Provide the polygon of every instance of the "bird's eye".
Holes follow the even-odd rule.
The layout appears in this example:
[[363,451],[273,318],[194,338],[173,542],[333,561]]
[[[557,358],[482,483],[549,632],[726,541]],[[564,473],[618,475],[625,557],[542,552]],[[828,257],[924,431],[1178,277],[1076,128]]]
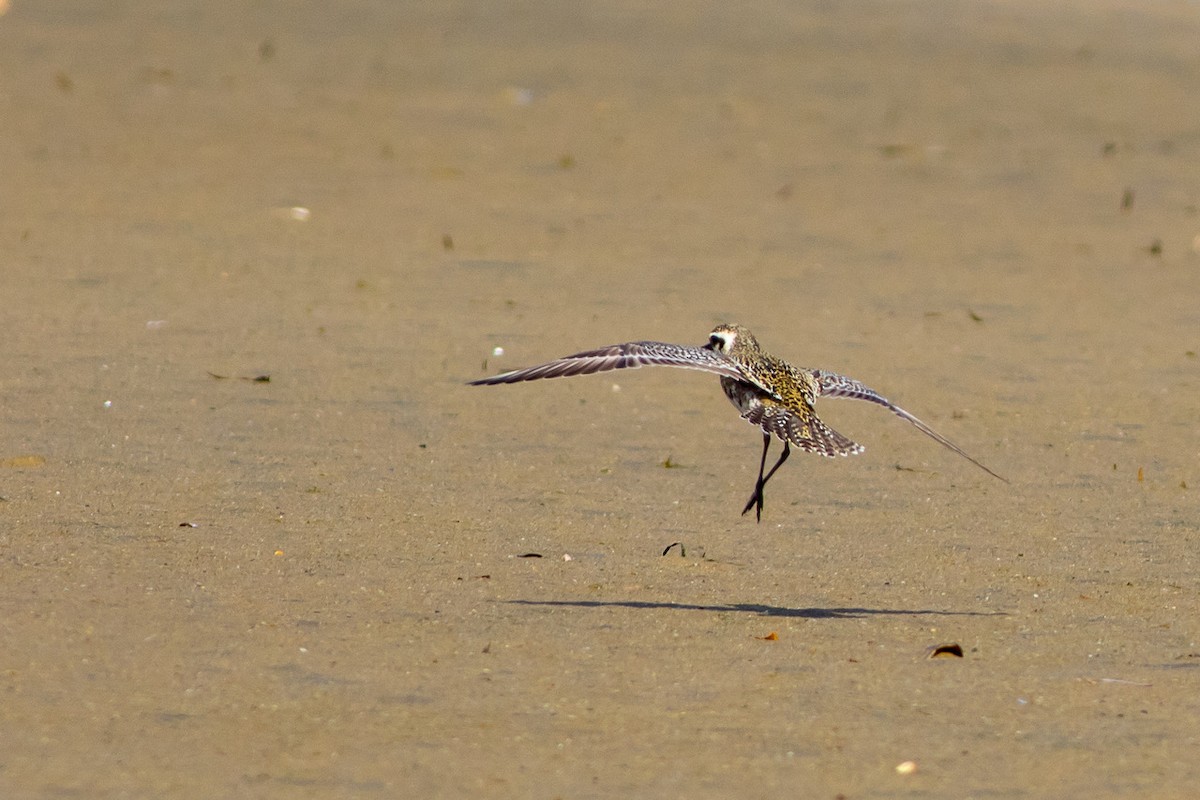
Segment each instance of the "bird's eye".
[[726,344],[725,339],[718,335],[714,334],[710,336],[709,345],[712,349],[719,351],[723,350]]

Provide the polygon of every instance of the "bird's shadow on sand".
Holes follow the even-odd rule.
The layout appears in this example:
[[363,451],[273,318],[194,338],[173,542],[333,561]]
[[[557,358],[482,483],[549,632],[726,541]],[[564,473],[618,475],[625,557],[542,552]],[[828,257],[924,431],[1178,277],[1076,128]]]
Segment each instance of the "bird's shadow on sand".
[[975,617],[1008,616],[1003,612],[961,611],[926,609],[878,609],[847,607],[839,608],[794,608],[751,603],[716,604],[712,605],[649,601],[549,600],[534,600],[514,599],[503,602],[516,605],[555,607],[655,609],[716,612],[738,612],[770,617],[817,619],[854,619],[875,616],[966,616]]

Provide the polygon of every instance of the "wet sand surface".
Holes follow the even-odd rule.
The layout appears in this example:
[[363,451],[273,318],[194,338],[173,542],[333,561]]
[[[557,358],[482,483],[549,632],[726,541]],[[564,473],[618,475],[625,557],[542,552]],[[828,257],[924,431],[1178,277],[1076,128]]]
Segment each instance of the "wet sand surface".
[[[1200,9],[1181,3],[768,3],[743,8],[705,1],[651,14],[639,4],[478,3],[41,4],[16,0],[0,19],[0,292],[4,306],[0,454],[0,793],[7,797],[1191,797],[1200,778],[1200,436],[1197,432],[1200,335]],[[832,426],[868,446],[864,455],[832,461],[797,452],[768,487],[763,523],[738,515],[756,476],[761,437],[725,401],[713,376],[660,368],[498,388],[466,388],[465,380],[630,338],[701,344],[717,321],[747,324],[769,350],[798,364],[845,372],[877,388],[1012,481],[998,482],[875,406],[831,399],[819,407]],[[930,659],[927,648],[950,643],[964,654]]]

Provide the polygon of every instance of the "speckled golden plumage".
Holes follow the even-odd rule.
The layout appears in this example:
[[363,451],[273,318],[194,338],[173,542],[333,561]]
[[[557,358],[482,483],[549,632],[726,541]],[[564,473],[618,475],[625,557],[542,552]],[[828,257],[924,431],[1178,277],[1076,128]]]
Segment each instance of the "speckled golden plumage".
[[[764,351],[750,331],[740,325],[724,324],[716,326],[705,345],[697,347],[647,341],[631,342],[579,353],[536,366],[473,381],[470,385],[489,385],[601,372],[652,365],[669,366],[705,371],[718,375],[725,394],[744,419],[762,429],[764,443],[756,487],[742,514],[755,507],[757,520],[761,521],[764,486],[790,455],[791,446],[829,457],[861,453],[865,448],[827,426],[818,416],[814,406],[818,397],[842,397],[863,400],[884,406],[935,440],[999,479],[1005,480],[912,415],[862,383],[841,375],[821,370],[798,368]],[[772,436],[783,441],[783,452],[769,472],[764,467]]]
[[742,379],[721,377],[721,386],[742,417],[783,441],[807,451],[830,457],[863,452],[863,447],[831,429],[820,419],[815,410],[815,402],[821,390],[813,371],[797,368],[785,361],[765,352],[750,331],[739,325],[719,325],[712,333],[706,347],[722,353],[738,364],[744,374]]

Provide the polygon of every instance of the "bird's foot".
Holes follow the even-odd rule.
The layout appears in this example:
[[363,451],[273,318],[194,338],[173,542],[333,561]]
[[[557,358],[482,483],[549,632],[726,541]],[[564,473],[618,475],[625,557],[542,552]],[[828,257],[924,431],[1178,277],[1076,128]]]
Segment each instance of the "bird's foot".
[[763,491],[761,486],[759,486],[746,504],[742,512],[743,516],[749,512],[753,507],[756,512],[756,520],[761,524],[761,516],[764,503]]

